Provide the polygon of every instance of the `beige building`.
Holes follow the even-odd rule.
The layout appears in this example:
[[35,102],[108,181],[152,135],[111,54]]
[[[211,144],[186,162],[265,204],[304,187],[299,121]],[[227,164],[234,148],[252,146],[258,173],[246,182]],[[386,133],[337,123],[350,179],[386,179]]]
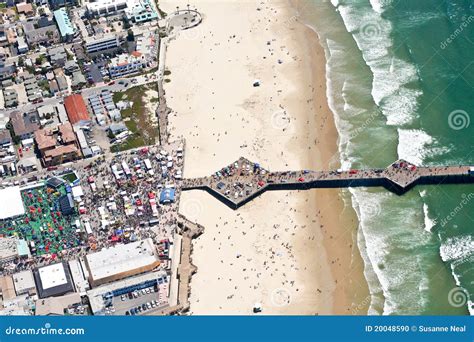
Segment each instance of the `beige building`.
[[16,297],[16,295],[12,277],[10,276],[3,276],[1,277],[0,278],[0,293],[2,301],[7,301]]
[[85,263],[89,274],[89,281],[92,287],[98,286],[103,284],[139,274],[151,271],[160,265],[158,254],[151,238],[131,243],[118,245],[114,247],[104,249],[99,252],[87,255],[85,259]]
[[57,297],[52,297],[41,299],[36,300],[36,310],[35,315],[39,316],[50,315],[64,315],[66,310],[71,306],[76,304],[81,303],[81,298],[80,294],[76,293],[72,293]]
[[63,163],[72,161],[80,158],[80,152],[78,148],[76,136],[70,123],[66,123],[58,125],[57,129],[45,128],[36,131],[34,135],[37,146],[42,158],[43,165],[46,166],[58,165]]

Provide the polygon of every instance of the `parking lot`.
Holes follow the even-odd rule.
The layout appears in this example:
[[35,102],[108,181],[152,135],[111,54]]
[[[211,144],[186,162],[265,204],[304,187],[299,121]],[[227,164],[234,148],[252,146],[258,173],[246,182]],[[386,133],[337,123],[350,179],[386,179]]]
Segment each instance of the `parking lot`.
[[168,305],[168,298],[166,293],[168,288],[166,283],[135,291],[119,296],[111,298],[107,304],[105,311],[105,315],[138,315],[147,313],[151,313],[154,311],[161,310]]
[[87,79],[90,84],[95,84],[102,83],[103,81],[103,76],[100,69],[101,66],[94,63],[90,63],[92,64],[86,65],[84,67],[85,72],[86,70],[86,75]]

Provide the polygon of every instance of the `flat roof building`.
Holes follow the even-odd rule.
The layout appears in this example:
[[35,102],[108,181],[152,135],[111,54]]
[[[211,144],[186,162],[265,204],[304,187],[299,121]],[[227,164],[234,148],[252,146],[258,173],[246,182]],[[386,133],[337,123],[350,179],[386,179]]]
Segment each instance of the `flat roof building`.
[[88,281],[89,275],[83,261],[77,260],[69,260],[69,266],[71,273],[73,282],[75,286],[76,291],[81,294],[85,294],[87,290],[91,288]]
[[16,217],[25,214],[25,209],[23,205],[22,197],[21,196],[20,189],[17,185],[12,187],[8,187],[4,189],[0,189],[0,202],[2,203],[0,206],[0,220],[3,220]]
[[25,294],[32,295],[36,294],[36,288],[34,279],[33,274],[31,270],[27,270],[13,274],[13,281],[15,289],[16,295],[20,296]]
[[63,46],[59,46],[57,47],[51,48],[48,50],[48,54],[52,65],[56,67],[63,67],[65,64],[67,60],[67,55],[66,51]]
[[135,0],[133,1],[127,1],[127,8],[125,12],[128,19],[136,23],[140,23],[157,19],[158,15],[155,9],[150,0]]
[[94,53],[118,48],[120,45],[120,41],[119,36],[113,33],[100,36],[86,37],[85,40],[85,46],[87,53]]
[[89,279],[91,286],[96,286],[113,281],[153,270],[160,265],[158,254],[151,238],[127,244],[121,244],[109,248],[105,248],[99,252],[90,254],[85,257],[85,263],[89,273]]
[[92,2],[88,2],[86,5],[87,11],[90,16],[100,16],[109,15],[125,11],[127,8],[127,2],[134,2],[134,0],[99,0]]
[[76,293],[72,293],[57,297],[52,297],[36,300],[36,309],[35,314],[36,316],[57,315],[64,315],[66,310],[71,306],[81,303],[81,298],[80,294]]
[[21,257],[27,258],[31,256],[28,246],[25,240],[15,238],[7,237],[5,238],[0,238],[0,263],[7,263],[13,261],[17,258],[23,258]]
[[122,54],[115,57],[111,59],[108,65],[109,74],[111,78],[115,78],[122,77],[127,75],[134,74],[139,72],[149,64],[145,56],[140,53],[136,51],[129,55],[127,54]]
[[0,277],[0,296],[1,294],[2,301],[6,301],[16,297],[16,295],[12,277],[7,275],[8,276],[4,276]]
[[60,296],[70,292],[74,291],[73,283],[72,285],[71,275],[66,263],[61,262],[54,264],[38,268],[34,270],[34,277],[38,291],[38,297],[43,298],[54,296]]

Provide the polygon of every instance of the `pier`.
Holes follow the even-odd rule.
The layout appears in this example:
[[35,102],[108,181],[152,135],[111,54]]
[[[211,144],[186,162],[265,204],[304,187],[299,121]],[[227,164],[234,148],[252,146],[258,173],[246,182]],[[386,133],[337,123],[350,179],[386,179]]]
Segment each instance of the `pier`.
[[417,185],[426,185],[474,183],[474,166],[441,166],[419,167],[404,160],[399,160],[382,169],[360,169],[325,171],[314,171],[308,170],[272,172],[242,157],[234,163],[221,169],[211,176],[199,178],[187,178],[182,181],[182,191],[197,189],[204,190],[234,210],[240,207],[266,191],[275,190],[304,190],[316,188],[379,187],[383,187],[392,192],[401,195]]

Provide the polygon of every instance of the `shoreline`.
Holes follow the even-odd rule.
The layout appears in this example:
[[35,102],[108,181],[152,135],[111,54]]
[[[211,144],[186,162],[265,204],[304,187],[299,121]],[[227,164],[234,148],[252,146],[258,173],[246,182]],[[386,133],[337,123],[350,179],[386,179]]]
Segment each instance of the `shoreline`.
[[[370,302],[370,296],[367,282],[364,275],[364,263],[357,245],[358,216],[352,206],[347,204],[352,202],[350,194],[347,190],[329,189],[317,189],[313,194],[311,207],[316,208],[318,203],[324,203],[324,208],[318,208],[321,212],[320,224],[323,234],[323,244],[331,264],[331,271],[335,281],[335,288],[332,295],[333,299],[333,314],[347,315],[352,314],[359,315],[367,313]],[[317,115],[315,137],[325,141],[325,148],[319,151],[319,168],[312,165],[314,169],[320,169],[327,170],[334,169],[334,165],[340,166],[338,147],[339,134],[335,124],[335,115],[329,107],[327,91],[326,66],[327,62],[325,52],[319,35],[316,29],[302,18],[299,20],[300,16],[297,10],[300,0],[288,0],[297,16],[300,23],[306,27],[306,41],[314,42],[312,46],[311,59],[312,64],[311,68],[315,82],[315,87],[324,91],[315,94],[315,102],[320,104],[324,116]],[[327,210],[330,206],[332,210]]]
[[[351,285],[350,279],[343,276],[354,260],[352,250],[346,252],[348,245],[352,246],[352,237],[336,244],[333,240],[335,221],[346,227],[348,221],[342,219],[343,204],[338,190],[314,190],[307,192],[289,192],[285,194],[266,194],[238,212],[231,212],[206,194],[194,191],[182,195],[182,211],[188,218],[205,226],[207,231],[194,243],[193,261],[200,270],[191,281],[191,311],[198,314],[247,314],[254,302],[263,301],[265,314],[326,314],[333,313],[348,314],[353,302],[348,295],[341,296]],[[284,49],[297,65],[289,58],[285,59],[280,71],[271,70],[267,79],[266,71],[261,65],[249,62],[249,56],[240,56],[239,66],[248,70],[247,82],[261,73],[265,86],[273,78],[283,78],[285,82],[278,80],[272,90],[262,94],[251,88],[241,92],[234,103],[238,106],[215,102],[223,109],[230,111],[258,112],[262,105],[283,93],[285,97],[277,99],[280,104],[269,118],[259,116],[247,117],[241,113],[230,114],[229,120],[235,124],[224,132],[198,139],[203,127],[222,128],[211,123],[219,118],[197,113],[197,108],[212,110],[192,94],[193,90],[198,90],[192,82],[185,82],[192,69],[185,67],[183,75],[174,76],[178,62],[170,65],[172,83],[166,85],[170,107],[176,111],[170,119],[170,134],[174,130],[183,132],[190,149],[186,154],[207,162],[192,169],[193,176],[210,174],[233,160],[227,154],[239,153],[274,170],[290,167],[321,169],[321,165],[327,168],[337,150],[337,132],[327,102],[325,90],[325,58],[323,48],[317,44],[306,44],[316,33],[302,23],[295,23],[291,8],[286,2],[269,5],[279,7],[272,32],[289,35],[280,44],[280,55]],[[241,148],[248,145],[244,140],[239,149],[230,142],[219,143],[228,133],[241,140],[243,131],[236,126],[241,120],[245,127],[259,127],[252,133],[254,140],[253,148]],[[187,66],[196,60],[199,79],[212,75],[212,81],[219,76],[213,73],[226,56],[211,61],[212,69],[202,70],[205,61],[188,56]],[[202,27],[196,27],[194,33],[186,32],[185,38],[193,43],[207,35],[214,36],[205,23]],[[228,80],[222,79],[216,86],[200,83],[200,93],[214,94],[220,87],[226,88]],[[255,241],[252,246],[238,247],[248,258],[244,264],[235,258],[236,245],[243,245],[252,236]],[[245,238],[226,235],[228,242],[220,235],[229,223],[241,231]],[[169,47],[167,60],[174,61],[179,53],[172,54],[182,37],[178,37]],[[250,23],[250,31],[256,28],[264,29],[259,18],[245,17]],[[331,203],[331,209],[318,214],[312,213],[319,203]],[[249,275],[239,276],[235,263],[250,266]],[[190,124],[186,116],[197,115],[203,121],[202,126]],[[311,92],[295,85],[304,78],[313,88]],[[212,154],[208,153],[214,140],[225,149]],[[218,9],[202,10],[205,19],[211,19]],[[213,44],[203,43],[195,48],[213,50]],[[189,177],[189,164],[196,166],[196,160],[187,160],[186,177]],[[313,107],[312,113],[323,111],[325,115],[308,115],[308,109]],[[305,49],[310,49],[312,58],[308,60],[299,56],[307,56]],[[210,255],[222,258],[205,264]],[[274,264],[279,255],[284,255],[286,261]],[[307,96],[306,106],[300,106],[301,96]],[[262,40],[251,33],[245,39]],[[271,55],[278,52],[270,40]],[[226,284],[222,278],[227,274],[233,275]],[[291,41],[296,33],[299,37],[297,45]],[[175,97],[190,103],[184,105],[176,101]],[[287,228],[282,231],[281,227],[293,225],[293,232]],[[242,81],[242,74],[230,75]],[[175,88],[173,83],[180,83],[185,87]],[[278,89],[283,83],[288,85],[287,89]],[[273,222],[264,222],[266,217],[271,217]],[[215,45],[224,44],[222,37]],[[291,77],[293,72],[300,73],[298,77]],[[272,211],[280,207],[278,215]],[[277,21],[284,20],[283,28]],[[196,4],[199,11],[204,6]],[[286,44],[296,45],[286,49]],[[232,252],[221,250],[224,246]],[[251,284],[247,289],[237,289]],[[201,56],[205,51],[196,51]],[[204,215],[211,210],[214,214]],[[306,248],[304,254],[298,251]],[[255,232],[256,225],[261,231]],[[258,211],[260,218],[254,217]],[[330,145],[326,142],[332,138]],[[226,4],[231,7],[237,4]],[[288,211],[280,211],[286,207]]]

